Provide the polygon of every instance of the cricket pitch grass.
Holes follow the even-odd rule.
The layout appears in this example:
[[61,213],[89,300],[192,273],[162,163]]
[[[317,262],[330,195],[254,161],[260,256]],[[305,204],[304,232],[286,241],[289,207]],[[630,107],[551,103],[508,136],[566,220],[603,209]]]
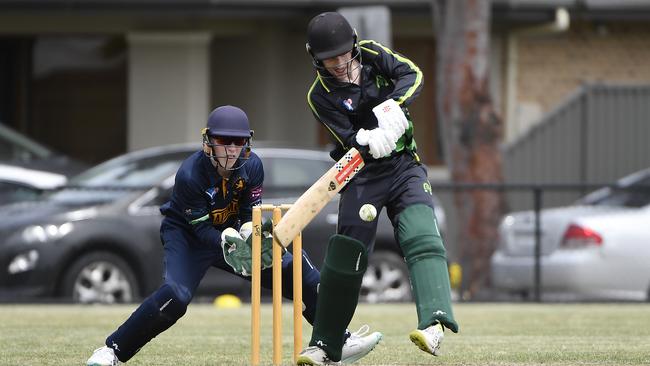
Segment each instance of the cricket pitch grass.
[[[455,305],[455,314],[461,328],[459,335],[447,331],[442,347],[443,355],[435,358],[418,350],[407,337],[417,322],[413,304],[360,305],[350,327],[353,331],[364,324],[384,333],[384,338],[371,354],[357,363],[363,365],[650,365],[650,304],[493,304],[465,303]],[[94,349],[102,345],[104,340],[138,305],[112,306],[50,305],[0,305],[0,365],[83,365]],[[191,304],[187,313],[178,323],[148,344],[127,365],[247,365],[250,357],[250,307],[246,305],[237,309],[218,309],[209,304]],[[262,364],[271,363],[271,305],[262,305]],[[291,365],[292,330],[290,305],[285,303],[283,318],[284,365]],[[304,345],[308,343],[311,327],[304,321]]]

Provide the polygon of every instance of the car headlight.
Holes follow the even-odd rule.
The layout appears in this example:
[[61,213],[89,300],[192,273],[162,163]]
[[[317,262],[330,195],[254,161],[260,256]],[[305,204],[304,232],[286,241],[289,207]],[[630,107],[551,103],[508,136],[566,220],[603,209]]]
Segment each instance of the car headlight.
[[12,259],[7,268],[8,273],[13,275],[14,274],[25,272],[31,270],[36,267],[39,258],[39,254],[37,250],[34,249],[21,253],[17,255]]
[[43,243],[52,240],[58,239],[70,233],[73,229],[73,225],[71,222],[67,222],[60,225],[51,224],[45,225],[32,225],[25,228],[22,233],[22,237],[25,242],[30,243],[39,242]]

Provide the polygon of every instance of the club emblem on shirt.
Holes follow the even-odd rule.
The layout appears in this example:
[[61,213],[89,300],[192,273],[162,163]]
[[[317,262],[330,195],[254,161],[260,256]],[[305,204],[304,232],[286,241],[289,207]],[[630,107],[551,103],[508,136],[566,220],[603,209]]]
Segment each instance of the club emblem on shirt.
[[245,184],[243,178],[239,177],[241,178],[238,178],[234,185],[235,189],[238,191],[242,191],[244,188]]
[[352,106],[352,100],[349,98],[342,101],[343,106],[349,111],[353,111],[355,109]]

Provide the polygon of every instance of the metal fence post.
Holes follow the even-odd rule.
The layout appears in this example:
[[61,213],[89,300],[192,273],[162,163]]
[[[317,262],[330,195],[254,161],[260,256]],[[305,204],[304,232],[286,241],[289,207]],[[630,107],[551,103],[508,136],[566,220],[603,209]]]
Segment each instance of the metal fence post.
[[540,291],[541,287],[541,231],[540,220],[543,190],[540,186],[536,186],[533,188],[534,198],[535,232],[534,233],[535,240],[534,247],[534,298],[536,302],[541,302],[541,295]]

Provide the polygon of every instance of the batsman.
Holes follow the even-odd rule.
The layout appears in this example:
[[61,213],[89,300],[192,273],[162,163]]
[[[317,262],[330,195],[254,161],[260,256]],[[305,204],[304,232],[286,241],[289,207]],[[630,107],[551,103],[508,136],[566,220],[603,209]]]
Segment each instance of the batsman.
[[[251,281],[251,239],[245,228],[252,218],[252,206],[262,203],[264,172],[261,159],[251,150],[252,131],[245,111],[233,106],[221,106],[212,111],[202,132],[202,148],[187,158],[181,165],[176,175],[171,200],[161,207],[163,218],[160,231],[164,252],[164,269],[162,285],[141,303],[126,321],[107,337],[104,346],[96,349],[86,364],[90,366],[112,366],[130,360],[144,345],[176,323],[185,313],[201,280],[211,266],[223,270],[223,274],[238,276]],[[302,260],[302,286],[304,308],[303,315],[308,322],[313,323],[320,275],[304,251],[301,258],[293,258],[290,252],[283,253],[282,262],[282,292],[287,298],[292,298],[292,260]],[[366,335],[367,326],[354,334],[343,329],[339,337],[345,338],[344,361],[351,363],[365,356],[381,340],[381,333],[376,332]],[[270,222],[263,225],[261,286],[272,289],[272,246],[271,227]],[[228,332],[215,323],[215,331]]]
[[432,193],[426,170],[419,160],[413,135],[413,126],[407,107],[418,95],[422,87],[422,73],[411,60],[374,41],[357,39],[356,32],[341,14],[328,11],[314,17],[308,25],[306,48],[316,70],[316,77],[307,94],[307,101],[314,116],[330,133],[335,146],[330,155],[336,161],[353,146],[364,156],[365,166],[342,191],[339,206],[337,234],[330,238],[325,260],[321,270],[321,281],[312,336],[308,347],[302,351],[297,361],[298,365],[323,365],[338,364],[342,357],[343,339],[341,335],[355,311],[362,279],[367,266],[367,259],[373,250],[378,220],[365,221],[359,216],[360,208],[369,203],[380,211],[385,207],[394,228],[395,236],[407,263],[419,322],[409,336],[411,341],[422,350],[433,355],[438,355],[445,328],[457,333],[458,327],[452,311],[446,253],[434,214]]

